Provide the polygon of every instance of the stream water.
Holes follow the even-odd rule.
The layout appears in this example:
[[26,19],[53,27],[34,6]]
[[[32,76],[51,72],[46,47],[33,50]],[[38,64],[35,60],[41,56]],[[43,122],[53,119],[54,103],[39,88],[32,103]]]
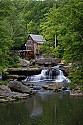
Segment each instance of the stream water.
[[41,91],[41,92],[31,97],[30,97],[26,100],[24,100],[16,102],[10,103],[0,104],[0,125],[83,125],[83,98],[81,97],[70,97],[68,93],[55,93],[47,91]]
[[[57,93],[52,91],[41,89],[36,93],[36,94],[31,97],[27,98],[29,99],[14,102],[8,103],[0,103],[0,125],[83,125],[83,97],[70,97],[69,92],[66,91]],[[63,85],[68,86],[68,84],[69,80],[64,76],[62,71],[60,70],[51,69],[49,70],[46,69],[42,71],[41,74],[33,76],[27,77],[24,81],[26,85],[28,81],[29,82],[35,84],[36,86],[40,85],[40,86],[45,83],[49,84],[55,82],[53,83],[58,82]]]

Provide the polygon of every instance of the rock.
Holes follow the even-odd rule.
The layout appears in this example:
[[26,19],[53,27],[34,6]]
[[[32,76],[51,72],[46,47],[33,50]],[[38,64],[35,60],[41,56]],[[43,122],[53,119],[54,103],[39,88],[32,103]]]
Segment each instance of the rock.
[[70,68],[72,67],[68,66],[64,66],[64,70],[62,70],[64,74],[67,74],[67,76],[70,72]]
[[15,80],[15,79],[19,81],[20,81],[26,78],[26,76],[24,75],[16,75],[12,74],[14,75],[6,75],[7,80],[8,79]]
[[82,90],[73,90],[71,91],[70,92],[70,96],[83,96],[83,92],[80,91]]
[[7,102],[14,101],[22,99],[28,98],[29,94],[25,93],[12,92],[10,91],[11,92],[5,91],[0,91],[0,102]]
[[66,88],[62,86],[57,83],[55,83],[53,84],[47,85],[47,84],[42,87],[45,89],[57,91],[65,90]]
[[31,94],[32,92],[30,88],[24,85],[20,82],[16,81],[10,81],[9,86],[8,86],[11,90],[24,93],[28,93]]
[[6,85],[0,85],[0,102],[8,102],[17,100],[22,99],[28,98],[29,94],[28,93],[24,93],[12,92],[10,88]]
[[39,90],[43,87],[39,86],[33,86],[32,89],[35,90]]
[[7,75],[7,77],[6,75],[7,79],[14,79],[12,80],[17,79],[19,81],[20,81],[26,78],[26,76],[24,75]]
[[[16,81],[11,81],[8,86],[6,85],[0,85],[0,102],[8,102],[17,100],[24,99],[29,98],[27,97],[31,94],[34,94],[34,91],[33,93],[29,86],[28,87],[24,85],[20,82]],[[11,91],[12,90],[14,91]]]
[[21,66],[26,67],[30,65],[30,61],[23,59],[19,58],[20,64]]
[[53,66],[54,64],[54,66],[61,62],[61,59],[57,58],[53,58],[49,57],[51,58],[39,58],[35,60],[35,64],[40,65],[46,65],[44,66],[48,65],[46,66],[50,65]]
[[6,68],[8,69],[3,69],[2,78],[4,80],[8,79],[8,78],[12,79],[16,79],[20,81],[21,80],[22,80],[28,76],[26,75],[30,76],[28,75],[36,75],[41,73],[42,68]]
[[9,87],[5,85],[0,85],[0,91],[5,91],[10,92],[11,91]]

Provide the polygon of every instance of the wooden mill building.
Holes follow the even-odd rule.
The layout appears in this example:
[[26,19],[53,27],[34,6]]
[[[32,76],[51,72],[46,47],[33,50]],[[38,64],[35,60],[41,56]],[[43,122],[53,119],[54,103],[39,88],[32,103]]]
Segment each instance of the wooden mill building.
[[28,55],[26,56],[30,56],[33,57],[37,55],[39,51],[40,45],[44,43],[46,41],[42,35],[39,35],[29,34],[29,36],[28,36],[26,44],[25,43],[27,53]]

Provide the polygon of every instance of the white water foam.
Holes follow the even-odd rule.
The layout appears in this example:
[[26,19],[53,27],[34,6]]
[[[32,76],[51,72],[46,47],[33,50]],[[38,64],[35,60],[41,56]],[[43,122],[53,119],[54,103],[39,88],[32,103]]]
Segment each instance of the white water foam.
[[[70,81],[67,77],[65,77],[62,71],[58,69],[53,68],[51,69],[43,69],[41,72],[41,74],[37,75],[28,76],[25,80],[25,82],[39,83],[43,84],[43,82],[46,83],[50,83],[48,82],[52,83],[50,82],[54,83],[52,82],[58,83],[62,85],[67,86]],[[58,72],[57,74],[55,73]]]

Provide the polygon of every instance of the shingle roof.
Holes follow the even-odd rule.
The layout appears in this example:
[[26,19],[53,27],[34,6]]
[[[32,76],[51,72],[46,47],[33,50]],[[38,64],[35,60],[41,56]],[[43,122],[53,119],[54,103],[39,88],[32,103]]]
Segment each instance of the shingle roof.
[[46,41],[42,35],[39,35],[29,34],[33,40],[39,43],[42,43]]

